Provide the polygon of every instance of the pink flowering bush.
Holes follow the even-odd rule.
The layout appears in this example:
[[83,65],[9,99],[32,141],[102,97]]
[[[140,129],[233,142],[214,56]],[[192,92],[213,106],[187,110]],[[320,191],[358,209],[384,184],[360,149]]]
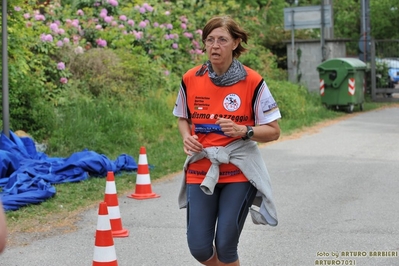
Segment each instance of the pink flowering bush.
[[[7,3],[9,17],[8,22],[8,73],[10,128],[34,132],[35,136],[45,137],[50,135],[55,126],[55,116],[52,102],[48,100],[49,92],[55,90],[57,86],[56,81],[48,79],[48,69],[54,73],[59,72],[57,65],[48,55],[52,49],[51,36],[46,35],[50,32],[36,31],[38,27],[33,25],[43,23],[43,16],[25,8],[25,1],[21,0],[14,0]],[[36,44],[43,45],[37,53],[35,48]],[[28,1],[29,7],[34,5]]]
[[[61,90],[67,83],[62,78],[67,78],[73,82],[74,80],[73,71],[67,75],[70,65],[77,59],[77,55],[86,53],[89,49],[110,49],[119,53],[135,53],[145,57],[149,60],[148,69],[141,67],[141,72],[148,71],[163,73],[166,71],[174,77],[180,76],[190,67],[204,60],[203,56],[200,30],[194,22],[190,22],[183,9],[175,8],[170,2],[137,4],[133,6],[129,5],[122,5],[121,1],[111,0],[97,1],[82,1],[72,8],[58,4],[49,5],[42,14],[37,11],[22,8],[23,16],[27,25],[41,32],[37,42],[34,47],[35,51],[49,56],[54,60],[64,60],[66,67],[62,73],[49,71],[49,77]],[[91,82],[87,85],[93,88],[95,84]],[[147,76],[136,72],[136,76]],[[114,69],[107,72],[111,76]],[[175,90],[175,88],[166,88],[166,90]],[[134,84],[140,87],[145,84]],[[159,84],[167,84],[161,80]],[[122,61],[128,56],[122,56]]]
[[[120,99],[138,100],[142,97],[147,97],[152,90],[159,90],[165,93],[176,92],[182,74],[190,68],[205,61],[206,57],[203,52],[202,37],[202,28],[210,17],[219,14],[236,14],[238,20],[245,20],[245,12],[254,12],[250,8],[245,9],[234,2],[228,2],[222,5],[216,1],[207,0],[198,5],[188,1],[177,2],[154,0],[136,2],[116,0],[50,1],[50,5],[39,7],[34,0],[8,0],[10,19],[9,51],[10,55],[10,101],[15,121],[23,121],[20,126],[15,122],[16,128],[27,129],[32,124],[37,125],[36,131],[51,132],[51,115],[47,115],[48,119],[34,118],[27,113],[32,110],[33,97],[51,106],[67,105],[71,95],[80,94],[93,99],[106,95]],[[269,56],[254,54],[242,58],[250,65],[260,66],[268,65]],[[27,116],[36,121],[28,121]],[[29,100],[23,101],[24,96]]]
[[[34,47],[34,52],[45,54],[51,58],[47,60],[63,60],[66,66],[63,73],[48,71],[48,80],[60,89],[65,88],[66,82],[59,82],[62,77],[74,80],[73,72],[68,74],[68,66],[76,59],[76,55],[82,54],[91,49],[110,49],[114,51],[119,50],[119,53],[135,53],[145,57],[151,62],[149,68],[142,71],[155,71],[161,73],[168,71],[174,77],[179,77],[189,68],[204,61],[205,57],[203,52],[201,30],[206,21],[203,9],[198,9],[198,13],[187,13],[187,4],[183,7],[168,1],[150,1],[139,4],[131,4],[116,0],[85,0],[70,6],[55,2],[46,7],[42,13],[36,9],[30,9],[28,5],[22,5],[19,9],[27,26],[36,30],[38,37]],[[210,9],[221,11],[240,7],[236,4],[224,5],[222,9],[217,4],[209,1]],[[74,51],[75,55],[71,55],[70,51]],[[52,98],[57,95],[52,92]],[[214,14],[210,13],[208,17]]]

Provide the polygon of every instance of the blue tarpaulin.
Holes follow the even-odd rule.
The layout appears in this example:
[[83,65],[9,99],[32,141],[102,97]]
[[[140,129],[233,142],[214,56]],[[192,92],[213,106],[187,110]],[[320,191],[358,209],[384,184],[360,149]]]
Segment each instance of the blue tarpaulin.
[[69,158],[54,158],[48,157],[45,153],[37,151],[34,140],[29,137],[19,137],[10,130],[10,139],[2,133],[0,137],[0,187],[3,189],[0,195],[5,211],[16,210],[24,206],[31,204],[38,204],[54,196],[56,191],[54,184],[70,182],[77,182],[85,180],[90,176],[99,177],[105,177],[110,170],[116,173],[123,171],[136,171],[138,167],[136,162],[132,156],[125,154],[121,154],[115,161],[111,161],[105,155],[99,154],[93,151],[85,150],[74,153]]

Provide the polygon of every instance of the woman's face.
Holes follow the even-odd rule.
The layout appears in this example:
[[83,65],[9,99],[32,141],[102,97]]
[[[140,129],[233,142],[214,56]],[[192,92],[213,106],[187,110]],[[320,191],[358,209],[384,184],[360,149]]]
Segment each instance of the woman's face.
[[229,67],[233,59],[233,51],[238,45],[238,40],[233,39],[227,30],[223,28],[216,28],[209,34],[205,40],[205,46],[207,55],[214,68],[217,67],[223,68],[224,65],[228,65],[226,66]]

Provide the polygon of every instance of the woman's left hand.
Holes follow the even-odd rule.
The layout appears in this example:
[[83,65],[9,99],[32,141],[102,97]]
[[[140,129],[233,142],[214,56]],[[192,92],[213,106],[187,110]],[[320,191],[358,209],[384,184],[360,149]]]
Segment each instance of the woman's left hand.
[[246,126],[244,125],[239,125],[234,122],[230,119],[220,118],[218,118],[215,124],[219,125],[224,134],[231,137],[241,137],[245,136],[246,132]]

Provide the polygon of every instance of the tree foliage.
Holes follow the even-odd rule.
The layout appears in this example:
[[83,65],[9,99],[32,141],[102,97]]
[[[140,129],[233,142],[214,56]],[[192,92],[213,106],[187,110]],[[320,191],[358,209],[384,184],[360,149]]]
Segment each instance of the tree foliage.
[[373,0],[370,4],[371,26],[371,34],[374,38],[379,39],[399,39],[399,0]]

